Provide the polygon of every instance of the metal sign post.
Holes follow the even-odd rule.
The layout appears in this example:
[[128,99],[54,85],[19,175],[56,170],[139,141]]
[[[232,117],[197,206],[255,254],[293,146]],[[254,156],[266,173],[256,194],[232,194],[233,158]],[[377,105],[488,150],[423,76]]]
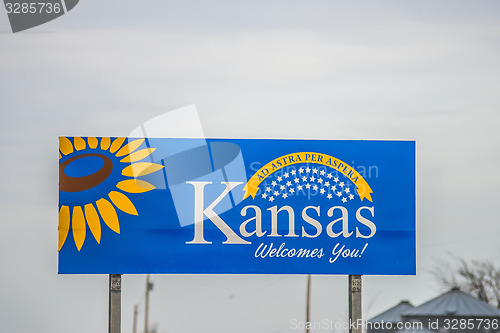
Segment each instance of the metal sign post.
[[120,274],[109,274],[109,310],[108,333],[121,333],[121,283],[122,279]]
[[145,326],[144,333],[149,333],[149,329],[148,325],[149,323],[149,294],[153,289],[153,284],[154,283],[150,282],[150,275],[148,274],[146,278],[146,285],[145,304]]
[[349,275],[349,333],[362,333],[362,303],[361,299],[362,283],[361,275]]
[[138,309],[138,305],[136,305],[138,304],[134,305],[134,309],[133,326],[133,333],[137,333],[137,321]]
[[309,273],[307,276],[307,280],[306,305],[306,333],[309,333],[310,331],[310,301],[311,281],[311,276]]

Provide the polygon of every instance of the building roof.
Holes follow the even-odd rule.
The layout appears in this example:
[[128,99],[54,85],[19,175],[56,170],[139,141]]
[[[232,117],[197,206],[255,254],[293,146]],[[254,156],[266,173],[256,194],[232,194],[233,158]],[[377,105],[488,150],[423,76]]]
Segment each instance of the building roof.
[[448,292],[412,309],[409,309],[401,315],[405,317],[424,316],[432,316],[483,317],[500,317],[500,310],[476,298],[461,291],[457,288],[453,288]]
[[369,322],[387,322],[396,323],[401,321],[401,315],[407,311],[412,309],[415,307],[408,301],[401,301],[400,303],[386,311],[369,320]]

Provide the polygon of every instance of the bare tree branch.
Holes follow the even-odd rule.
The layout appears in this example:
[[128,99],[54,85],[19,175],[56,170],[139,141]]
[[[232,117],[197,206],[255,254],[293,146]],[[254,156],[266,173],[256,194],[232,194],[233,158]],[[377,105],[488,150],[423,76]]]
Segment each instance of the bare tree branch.
[[493,262],[487,260],[483,261],[475,260],[470,261],[450,255],[452,260],[436,260],[436,264],[431,273],[440,285],[447,288],[451,288],[456,287],[475,296],[479,299],[500,308],[500,268],[496,266]]

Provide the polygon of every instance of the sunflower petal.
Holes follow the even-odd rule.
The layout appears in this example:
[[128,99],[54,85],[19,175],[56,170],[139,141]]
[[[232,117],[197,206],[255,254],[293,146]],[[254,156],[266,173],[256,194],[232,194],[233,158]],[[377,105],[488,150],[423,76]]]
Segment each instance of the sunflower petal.
[[91,149],[95,149],[97,147],[98,143],[98,142],[97,138],[93,137],[89,137],[88,140],[87,138],[88,144]]
[[61,206],[59,214],[59,228],[58,226],[59,246],[58,251],[60,251],[66,240],[69,231],[70,223],[70,214],[69,207],[67,206]]
[[121,210],[126,213],[133,215],[138,215],[137,211],[135,207],[128,197],[122,193],[114,191],[109,192],[109,196],[114,205]]
[[73,146],[71,142],[68,138],[64,137],[59,137],[59,147],[60,151],[63,155],[67,155],[73,152]]
[[117,184],[117,188],[118,188],[125,192],[132,193],[142,193],[147,192],[156,188],[156,187],[149,183],[145,181],[133,179],[129,179],[120,182]]
[[116,153],[116,156],[119,157],[129,154],[137,149],[145,140],[146,139],[138,139],[128,143],[123,147]]
[[100,143],[101,149],[102,150],[108,150],[108,149],[110,146],[110,138],[108,137],[103,137],[101,140],[101,145]]
[[100,220],[96,210],[92,204],[88,204],[84,206],[84,209],[86,220],[91,232],[98,243],[100,244],[101,234],[101,229]]
[[158,164],[146,162],[139,162],[137,163],[131,164],[126,167],[122,170],[122,175],[124,176],[133,177],[137,177],[149,174],[157,171],[163,168],[165,166]]
[[102,218],[108,227],[115,232],[119,234],[120,233],[120,229],[118,217],[115,209],[109,201],[103,198],[99,199],[96,203],[97,207]]
[[86,231],[85,219],[81,206],[76,206],[73,208],[72,223],[72,227],[74,240],[78,250],[79,252],[82,247],[85,239]]
[[139,161],[148,156],[156,150],[156,148],[146,148],[133,153],[123,158],[123,159],[119,161],[125,163],[130,163]]
[[84,139],[80,137],[75,137],[74,140],[74,145],[76,150],[82,150],[86,148],[86,143]]
[[116,138],[111,145],[110,150],[111,153],[115,153],[122,145],[124,142],[126,138],[124,137],[119,137],[121,138]]

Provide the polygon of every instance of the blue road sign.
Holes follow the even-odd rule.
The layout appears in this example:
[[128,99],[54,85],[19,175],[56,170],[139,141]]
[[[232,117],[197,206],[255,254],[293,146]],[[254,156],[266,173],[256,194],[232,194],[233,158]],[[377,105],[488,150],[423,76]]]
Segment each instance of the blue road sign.
[[129,273],[188,274],[342,274],[411,275],[416,273],[415,212],[415,141],[342,141],[320,140],[229,139],[96,138],[60,137],[59,162],[59,273],[78,274],[125,274]]

